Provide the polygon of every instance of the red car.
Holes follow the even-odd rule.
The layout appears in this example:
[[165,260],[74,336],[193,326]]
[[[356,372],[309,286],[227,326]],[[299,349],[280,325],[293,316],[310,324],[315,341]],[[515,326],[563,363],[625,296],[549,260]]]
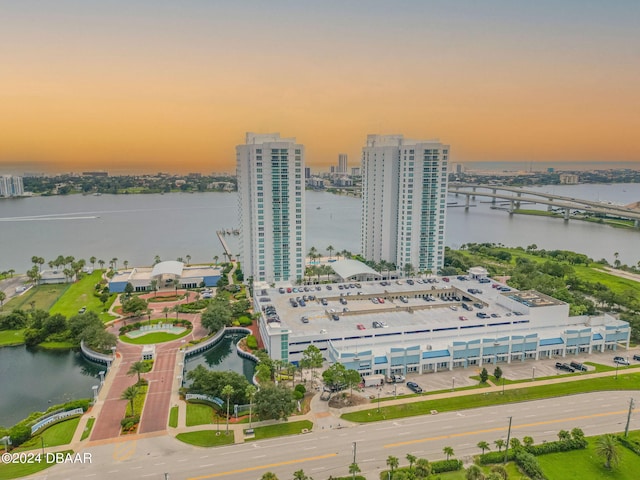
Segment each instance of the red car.
[[462,321],[467,321],[468,319],[467,317],[463,316],[459,316],[459,320]]
[[450,281],[448,277],[444,277],[441,279],[445,282],[449,282]]
[[378,298],[378,300],[380,304],[384,304],[385,302],[383,298]]
[[357,328],[360,330],[365,330],[365,326],[362,324],[357,324]]

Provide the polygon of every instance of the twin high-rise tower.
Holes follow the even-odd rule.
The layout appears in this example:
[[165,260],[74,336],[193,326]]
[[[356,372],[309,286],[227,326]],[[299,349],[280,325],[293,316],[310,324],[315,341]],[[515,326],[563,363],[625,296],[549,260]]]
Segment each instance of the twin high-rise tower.
[[[362,254],[367,260],[394,262],[397,268],[406,271],[437,271],[443,266],[448,153],[449,147],[435,141],[406,140],[400,135],[369,135],[362,156],[362,216],[361,239]],[[240,202],[241,250],[245,275],[257,281],[296,281],[304,277],[306,251],[305,242],[304,147],[291,138],[280,138],[279,134],[262,135],[247,133],[245,145],[236,146],[238,189]]]

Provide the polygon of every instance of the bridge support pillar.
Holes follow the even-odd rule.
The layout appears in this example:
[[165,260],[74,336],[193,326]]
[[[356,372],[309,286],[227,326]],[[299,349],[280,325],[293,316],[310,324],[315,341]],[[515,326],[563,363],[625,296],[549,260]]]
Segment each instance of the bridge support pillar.
[[[492,204],[496,204],[496,197],[493,197],[491,202]],[[492,190],[493,195],[496,195],[497,190],[495,189]]]
[[466,195],[465,210],[466,211],[470,210],[469,209],[470,203],[470,195]]
[[515,204],[514,200],[510,200],[510,204],[508,212],[511,215],[513,215],[514,211]]
[[472,190],[474,194],[475,195],[472,195],[473,200],[477,199],[476,198],[475,194],[476,192],[476,187],[473,187]]
[[567,221],[569,221],[570,215],[570,210],[569,208],[565,208],[564,216],[564,220]]
[[553,210],[553,206],[552,205],[548,205],[547,207],[547,211],[550,212]]
[[634,223],[634,227],[636,228],[640,228],[640,221],[639,219],[635,219]]

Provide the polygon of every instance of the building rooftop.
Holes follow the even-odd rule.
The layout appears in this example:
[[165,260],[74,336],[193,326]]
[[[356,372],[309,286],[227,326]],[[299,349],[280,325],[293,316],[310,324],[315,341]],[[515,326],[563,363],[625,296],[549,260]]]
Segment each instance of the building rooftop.
[[553,305],[560,305],[566,303],[536,291],[530,290],[526,291],[512,292],[503,295],[528,307],[541,307]]

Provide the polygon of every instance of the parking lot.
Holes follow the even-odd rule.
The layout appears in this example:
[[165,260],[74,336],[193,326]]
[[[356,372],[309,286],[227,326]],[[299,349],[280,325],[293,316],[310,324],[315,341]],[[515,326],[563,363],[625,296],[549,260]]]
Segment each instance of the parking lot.
[[[633,355],[640,354],[640,347],[628,350],[620,349],[615,352],[609,351],[602,353],[571,355],[536,361],[514,362],[510,364],[504,363],[498,363],[505,379],[514,380],[539,379],[545,377],[558,377],[570,373],[555,368],[556,362],[567,363],[576,362],[581,363],[588,362],[600,364],[612,367],[616,366],[613,360],[615,356],[620,356],[629,361],[631,365],[640,365],[639,361],[633,360]],[[431,392],[476,385],[479,381],[470,377],[479,375],[483,367],[492,375],[495,368],[495,364],[486,364],[481,367],[471,366],[465,369],[457,368],[452,371],[446,370],[428,374],[408,374],[406,380],[415,382],[426,392]],[[398,396],[412,394],[405,383],[391,384],[385,382],[380,391],[380,398],[387,398],[394,395]],[[363,393],[368,396],[378,396],[378,387],[366,387]],[[591,372],[594,367],[587,366]]]

